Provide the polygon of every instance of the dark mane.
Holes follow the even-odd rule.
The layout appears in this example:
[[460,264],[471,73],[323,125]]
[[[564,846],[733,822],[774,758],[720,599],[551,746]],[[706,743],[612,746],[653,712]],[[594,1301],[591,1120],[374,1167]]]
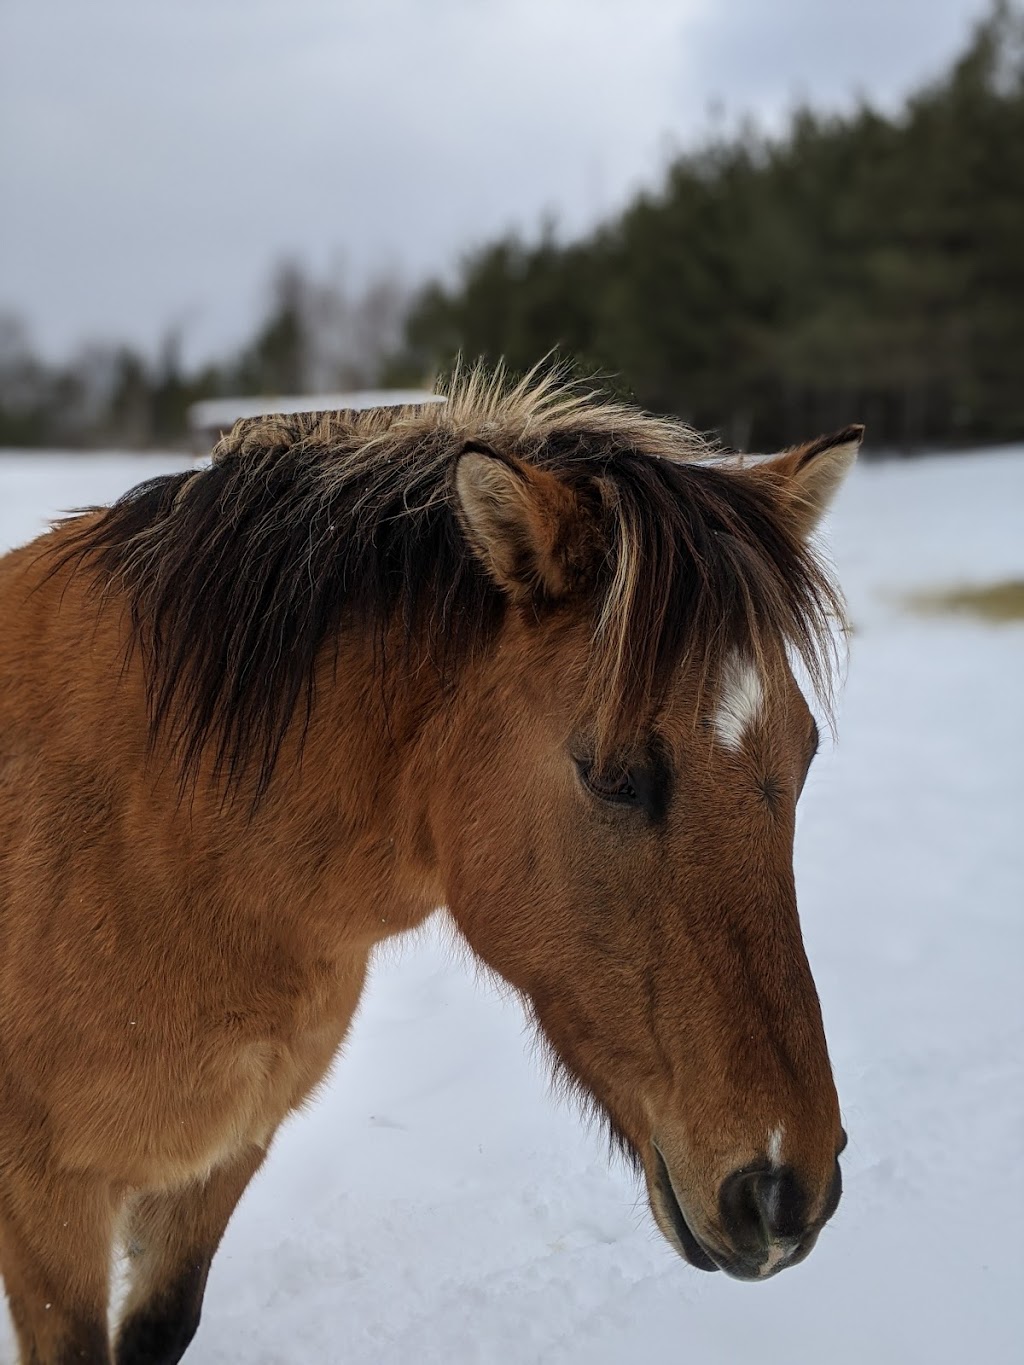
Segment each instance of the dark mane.
[[692,430],[535,375],[513,386],[474,370],[453,379],[445,405],[354,413],[301,414],[242,420],[214,449],[212,466],[148,481],[76,527],[62,545],[62,562],[84,561],[105,589],[124,593],[145,664],[154,732],[169,727],[184,773],[194,773],[205,752],[230,785],[252,771],[258,796],[265,790],[295,712],[310,718],[317,661],[325,647],[350,628],[374,631],[381,644],[398,624],[408,645],[425,652],[443,674],[455,676],[461,660],[493,639],[507,607],[471,552],[457,520],[452,468],[467,441],[479,441],[555,472],[600,504],[609,552],[589,607],[593,615],[592,703],[600,742],[606,743],[657,697],[685,656],[699,658],[706,671],[717,669],[731,648],[794,648],[816,684],[827,692],[833,621],[842,614],[837,591],[793,530],[768,481],[742,476],[708,460],[709,450]]

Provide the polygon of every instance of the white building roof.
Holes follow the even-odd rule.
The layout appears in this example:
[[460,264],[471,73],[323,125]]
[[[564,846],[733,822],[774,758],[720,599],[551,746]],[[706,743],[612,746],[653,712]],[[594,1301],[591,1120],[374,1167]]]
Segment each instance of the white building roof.
[[444,397],[427,391],[394,389],[379,389],[327,394],[295,396],[253,396],[210,399],[194,403],[188,410],[189,429],[197,433],[228,430],[240,418],[282,413],[294,413],[315,411],[362,410],[378,407],[391,407],[445,402]]

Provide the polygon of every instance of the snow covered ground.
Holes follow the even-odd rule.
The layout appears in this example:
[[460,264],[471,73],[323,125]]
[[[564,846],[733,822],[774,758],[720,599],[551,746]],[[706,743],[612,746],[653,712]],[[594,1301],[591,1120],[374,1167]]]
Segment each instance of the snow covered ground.
[[[317,1105],[287,1128],[236,1215],[211,1276],[203,1325],[188,1359],[196,1365],[610,1365],[654,1359],[704,1365],[999,1365],[1021,1358],[1024,1194],[1024,626],[907,616],[898,599],[906,590],[1024,576],[1024,450],[858,468],[833,517],[832,544],[856,627],[837,749],[819,757],[803,800],[797,854],[804,931],[822,1000],[849,1140],[842,1206],[806,1264],[760,1286],[691,1271],[659,1239],[631,1176],[608,1162],[600,1138],[550,1096],[519,1012],[431,929],[381,958],[343,1059]],[[139,479],[181,463],[173,458],[0,456],[0,549],[30,537],[56,509],[108,499]],[[0,1327],[0,1359],[14,1359],[7,1325]]]

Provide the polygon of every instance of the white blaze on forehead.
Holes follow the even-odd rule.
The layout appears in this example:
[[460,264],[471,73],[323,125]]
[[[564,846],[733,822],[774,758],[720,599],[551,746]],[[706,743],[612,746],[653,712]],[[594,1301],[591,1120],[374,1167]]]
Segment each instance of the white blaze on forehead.
[[739,751],[747,732],[760,713],[764,703],[764,694],[761,679],[754,665],[734,652],[726,661],[721,674],[716,710],[713,719],[714,728],[721,742],[732,751]]

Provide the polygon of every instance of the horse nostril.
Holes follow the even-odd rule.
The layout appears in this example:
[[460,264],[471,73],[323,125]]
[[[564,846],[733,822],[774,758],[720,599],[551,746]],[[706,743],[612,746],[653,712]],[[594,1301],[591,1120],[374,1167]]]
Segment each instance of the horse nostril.
[[781,1239],[798,1237],[805,1231],[807,1200],[794,1172],[787,1167],[777,1171],[742,1169],[731,1174],[722,1184],[719,1198],[721,1221],[737,1248],[748,1251],[759,1251]]

